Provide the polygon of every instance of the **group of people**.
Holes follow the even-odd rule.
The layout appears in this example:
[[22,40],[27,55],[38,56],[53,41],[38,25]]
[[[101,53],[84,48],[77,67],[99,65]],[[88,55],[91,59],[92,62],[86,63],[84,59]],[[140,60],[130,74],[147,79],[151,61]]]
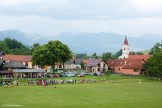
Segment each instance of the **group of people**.
[[11,87],[18,86],[19,82],[18,84],[18,81],[14,80],[16,81],[2,81],[2,86],[6,88],[7,87]]
[[52,79],[39,79],[37,80],[30,80],[28,81],[28,85],[39,85],[46,86],[50,85],[63,84],[69,84],[84,83],[94,83],[97,81],[93,79],[83,79],[79,80],[75,79],[68,79],[62,80],[54,79],[56,80]]

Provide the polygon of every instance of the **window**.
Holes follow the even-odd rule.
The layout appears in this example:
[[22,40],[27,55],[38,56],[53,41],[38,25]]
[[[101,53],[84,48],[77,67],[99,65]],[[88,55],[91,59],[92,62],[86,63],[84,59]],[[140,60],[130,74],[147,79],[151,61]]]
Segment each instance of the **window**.
[[139,72],[139,70],[137,69],[133,69],[134,72]]
[[28,66],[28,62],[25,62],[25,66]]

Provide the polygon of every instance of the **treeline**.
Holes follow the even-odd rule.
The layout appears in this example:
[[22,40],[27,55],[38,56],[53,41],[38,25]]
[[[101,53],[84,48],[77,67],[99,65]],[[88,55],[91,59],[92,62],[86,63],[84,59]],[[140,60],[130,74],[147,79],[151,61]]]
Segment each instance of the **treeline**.
[[148,76],[154,76],[162,78],[162,43],[156,43],[153,48],[152,47],[149,54],[153,55],[143,64],[144,74]]
[[20,42],[17,41],[17,40],[9,38],[5,38],[4,40],[0,41],[0,51],[2,51],[6,53],[7,54],[23,55],[31,55],[32,51],[32,48],[24,45]]

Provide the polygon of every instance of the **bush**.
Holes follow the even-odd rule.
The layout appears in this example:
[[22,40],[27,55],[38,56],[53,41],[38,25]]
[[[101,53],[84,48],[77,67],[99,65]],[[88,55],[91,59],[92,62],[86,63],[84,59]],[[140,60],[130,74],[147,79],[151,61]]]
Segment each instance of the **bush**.
[[110,76],[112,72],[111,70],[107,70],[105,73],[105,75]]

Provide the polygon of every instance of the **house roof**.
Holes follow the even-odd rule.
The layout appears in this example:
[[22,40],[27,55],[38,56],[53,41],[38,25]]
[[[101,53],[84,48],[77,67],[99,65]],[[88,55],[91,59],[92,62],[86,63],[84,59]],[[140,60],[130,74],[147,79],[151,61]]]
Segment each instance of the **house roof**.
[[11,71],[18,73],[42,73],[47,72],[45,70],[41,69],[14,69]]
[[96,66],[103,60],[101,59],[89,59],[89,61],[87,65],[86,64],[87,67]]
[[88,64],[89,60],[87,59],[85,59],[81,61],[85,64]]
[[8,74],[12,74],[14,72],[8,71],[0,71],[0,74],[3,75]]
[[144,59],[129,59],[126,64],[127,65],[124,65],[123,69],[142,69],[142,65],[144,61]]
[[1,66],[4,68],[26,68],[26,66],[19,62],[7,62],[3,65]]
[[118,59],[114,60],[110,60],[107,62],[109,66],[124,66],[124,65],[126,61],[126,59]]
[[110,67],[121,66],[124,68],[122,69],[142,69],[142,65],[145,60],[143,59],[118,59],[114,60],[110,60],[109,59],[108,64]]
[[3,60],[7,61],[20,62],[31,62],[32,60],[32,56],[20,55],[4,55],[3,58]]
[[152,56],[150,55],[130,55],[129,54],[128,59],[142,59],[146,60]]
[[70,59],[70,60],[65,62],[65,64],[81,64],[82,60],[80,59]]

